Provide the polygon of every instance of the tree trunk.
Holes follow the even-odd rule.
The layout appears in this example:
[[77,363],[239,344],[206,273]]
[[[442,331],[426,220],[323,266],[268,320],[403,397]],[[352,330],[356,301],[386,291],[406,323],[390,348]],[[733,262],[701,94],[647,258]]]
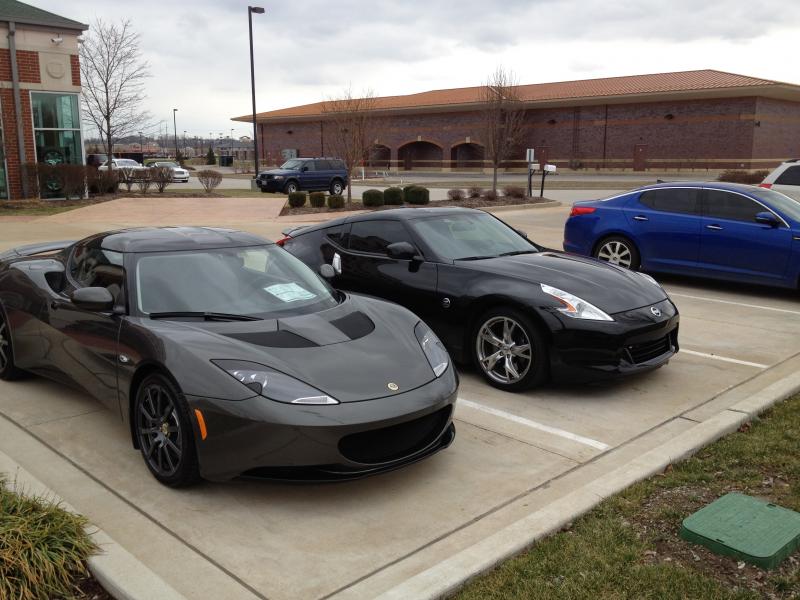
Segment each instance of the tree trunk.
[[350,178],[348,178],[347,193],[347,207],[350,208],[352,204],[352,184]]
[[492,186],[492,190],[496,195],[497,189],[498,166],[497,163],[493,163],[493,169]]

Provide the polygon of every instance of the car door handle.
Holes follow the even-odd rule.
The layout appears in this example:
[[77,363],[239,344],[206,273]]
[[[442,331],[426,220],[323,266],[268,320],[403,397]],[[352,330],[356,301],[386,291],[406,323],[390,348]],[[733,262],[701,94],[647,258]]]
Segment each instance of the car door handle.
[[720,226],[715,224],[709,224],[711,225],[706,225],[706,228],[712,230],[718,231],[723,229],[724,228]]
[[641,215],[638,215],[633,217],[633,219],[637,221],[649,221],[649,218],[645,216]]

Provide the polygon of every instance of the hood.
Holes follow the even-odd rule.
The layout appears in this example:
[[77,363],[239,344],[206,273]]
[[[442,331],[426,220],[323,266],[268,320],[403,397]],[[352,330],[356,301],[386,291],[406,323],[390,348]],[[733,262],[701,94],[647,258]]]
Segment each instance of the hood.
[[273,169],[260,172],[260,175],[284,175],[297,174],[300,172],[296,170],[283,169],[277,168],[279,169]]
[[[212,322],[158,321],[161,336],[169,335],[165,328],[172,329],[182,348],[207,361],[218,359],[238,360],[259,363],[303,381],[344,403],[374,399],[408,391],[432,381],[435,377],[415,335],[414,328],[419,319],[408,311],[396,305],[373,299],[348,295],[341,304],[329,310],[311,314],[270,320],[242,322]],[[390,381],[398,385],[398,392],[391,392],[387,386]]]
[[609,314],[626,311],[657,303],[667,298],[666,292],[635,272],[591,258],[559,252],[544,251],[537,253],[480,260],[468,263],[473,268],[491,273],[525,280],[535,284],[544,283],[582,298]]

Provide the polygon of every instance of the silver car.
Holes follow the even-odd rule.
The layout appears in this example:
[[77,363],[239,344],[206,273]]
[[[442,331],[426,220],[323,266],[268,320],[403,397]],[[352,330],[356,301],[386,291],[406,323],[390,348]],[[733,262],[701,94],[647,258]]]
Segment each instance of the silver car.
[[189,179],[189,171],[183,168],[177,163],[170,161],[159,161],[148,165],[151,167],[167,167],[172,169],[172,181],[180,183],[188,183]]

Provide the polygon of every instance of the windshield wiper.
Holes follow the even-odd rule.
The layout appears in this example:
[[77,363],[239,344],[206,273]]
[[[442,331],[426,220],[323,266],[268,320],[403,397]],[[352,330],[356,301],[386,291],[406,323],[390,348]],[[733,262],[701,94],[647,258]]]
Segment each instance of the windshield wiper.
[[484,256],[473,256],[467,257],[457,258],[454,260],[463,261],[469,261],[482,260],[495,258],[498,256],[496,255],[486,255]]
[[171,311],[173,312],[162,312],[152,313],[148,316],[153,319],[188,318],[201,318],[208,321],[222,320],[235,321],[254,321],[263,320],[258,317],[248,315],[213,312]]
[[538,253],[538,250],[530,249],[526,249],[528,250],[523,250],[511,251],[503,253],[502,253],[498,256],[511,256],[532,253]]

